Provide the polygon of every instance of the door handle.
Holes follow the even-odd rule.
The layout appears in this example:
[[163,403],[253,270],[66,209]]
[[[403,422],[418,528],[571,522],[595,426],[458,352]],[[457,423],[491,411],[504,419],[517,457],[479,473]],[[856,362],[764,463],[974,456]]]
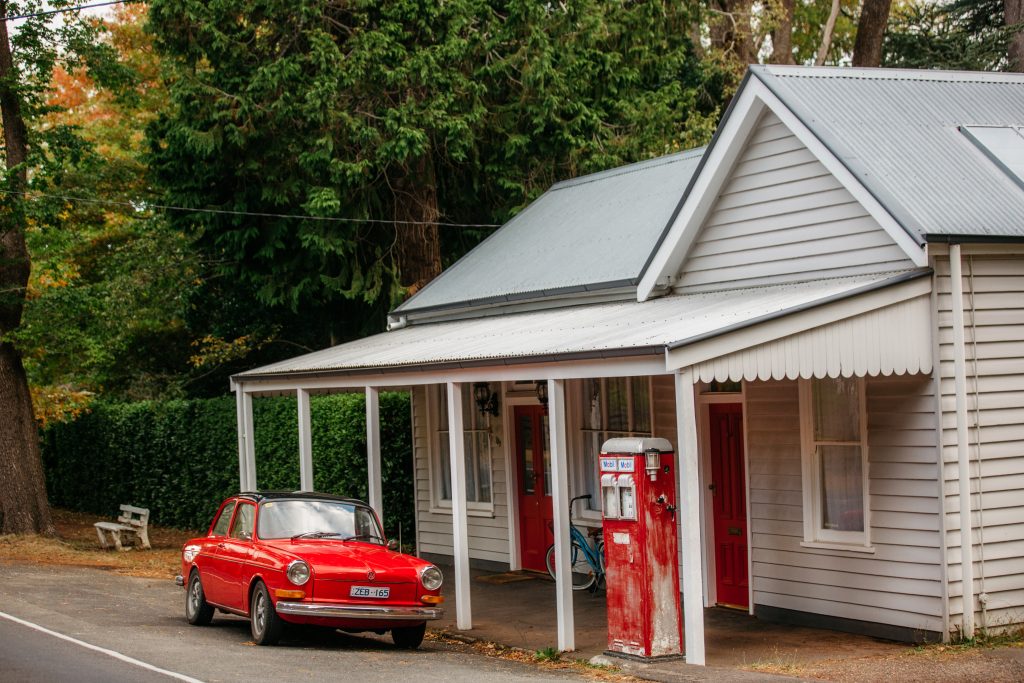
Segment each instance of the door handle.
[[218,549],[224,549],[226,548],[226,544],[222,543],[218,543],[217,546]]

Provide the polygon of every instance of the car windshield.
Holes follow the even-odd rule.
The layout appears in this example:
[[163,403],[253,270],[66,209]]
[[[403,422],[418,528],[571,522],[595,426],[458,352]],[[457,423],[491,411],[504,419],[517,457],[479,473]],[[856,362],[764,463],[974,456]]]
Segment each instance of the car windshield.
[[260,539],[303,538],[337,538],[343,540],[357,540],[380,544],[385,542],[374,515],[370,509],[358,504],[336,501],[296,500],[265,501],[261,507],[258,524],[258,535]]

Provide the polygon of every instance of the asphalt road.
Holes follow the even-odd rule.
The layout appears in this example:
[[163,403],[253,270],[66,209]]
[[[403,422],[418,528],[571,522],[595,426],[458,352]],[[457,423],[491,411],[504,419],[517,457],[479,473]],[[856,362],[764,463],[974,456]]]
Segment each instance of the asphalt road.
[[103,682],[137,681],[143,683],[194,679],[211,683],[219,681],[373,681],[410,683],[414,681],[472,681],[477,682],[582,680],[577,673],[542,670],[534,666],[480,655],[461,647],[426,641],[418,651],[397,650],[386,637],[348,635],[319,629],[297,631],[273,648],[252,645],[247,621],[218,614],[210,627],[189,627],[183,616],[184,592],[169,580],[138,579],[92,569],[0,564],[0,678],[4,683]]

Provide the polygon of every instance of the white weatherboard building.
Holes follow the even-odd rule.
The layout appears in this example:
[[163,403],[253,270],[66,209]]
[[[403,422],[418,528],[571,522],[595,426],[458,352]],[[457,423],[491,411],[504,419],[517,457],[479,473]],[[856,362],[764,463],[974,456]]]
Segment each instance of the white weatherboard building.
[[[554,541],[563,567],[568,549],[568,500],[573,495],[594,494],[588,509],[576,508],[577,524],[600,524],[596,455],[603,440],[617,436],[664,436],[678,449],[682,585],[688,662],[703,663],[702,606],[725,604],[747,608],[755,616],[910,640],[937,639],[1024,622],[1024,75],[753,66],[709,146],[560,183],[392,313],[389,332],[239,374],[232,381],[238,397],[241,484],[256,488],[251,399],[263,395],[298,393],[303,488],[312,487],[308,395],[319,392],[366,390],[371,504],[381,509],[377,392],[387,387],[412,390],[418,552],[450,558],[454,566],[458,627],[472,627],[468,566],[543,568],[543,551]],[[559,648],[574,648],[570,586],[557,583]],[[495,411],[479,411],[474,398],[496,397]],[[540,407],[538,389],[547,390],[547,413]]]

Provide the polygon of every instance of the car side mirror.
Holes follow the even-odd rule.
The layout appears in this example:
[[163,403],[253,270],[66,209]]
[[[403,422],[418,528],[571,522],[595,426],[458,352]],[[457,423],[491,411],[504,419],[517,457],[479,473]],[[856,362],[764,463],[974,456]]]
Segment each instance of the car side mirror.
[[388,550],[397,551],[399,547],[397,540],[393,539],[388,540],[386,546]]

